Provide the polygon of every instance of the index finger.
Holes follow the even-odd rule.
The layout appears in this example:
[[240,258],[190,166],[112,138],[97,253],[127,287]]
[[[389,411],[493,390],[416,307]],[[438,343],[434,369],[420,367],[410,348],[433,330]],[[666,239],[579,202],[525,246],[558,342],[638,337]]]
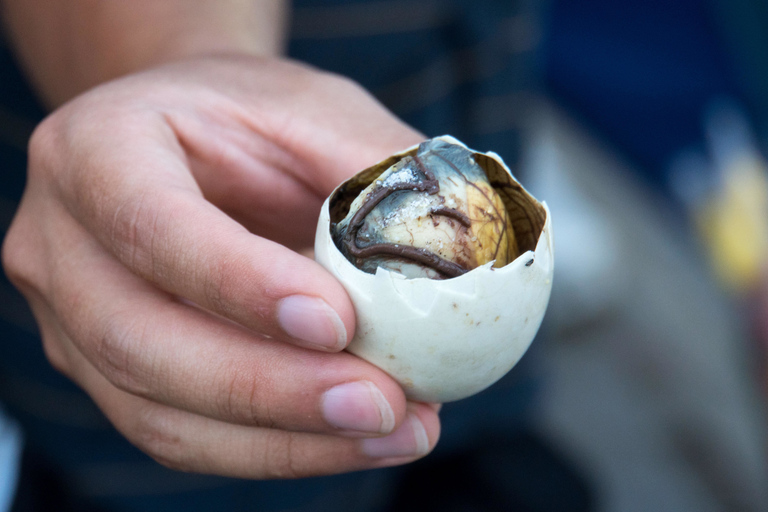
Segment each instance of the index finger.
[[64,169],[52,169],[44,155],[50,154],[51,135],[61,133],[56,128],[43,126],[36,133],[32,143],[43,149],[32,153],[38,155],[38,172],[69,173],[60,182],[65,200],[75,218],[130,270],[164,290],[184,298],[258,332],[303,346],[334,352],[345,347],[355,328],[354,311],[343,287],[318,264],[276,243],[252,234],[205,199],[187,168],[183,152],[162,120],[149,117],[142,124],[142,132],[126,135],[122,130],[91,129],[79,139],[98,136],[100,141],[91,145],[91,152],[72,156]]

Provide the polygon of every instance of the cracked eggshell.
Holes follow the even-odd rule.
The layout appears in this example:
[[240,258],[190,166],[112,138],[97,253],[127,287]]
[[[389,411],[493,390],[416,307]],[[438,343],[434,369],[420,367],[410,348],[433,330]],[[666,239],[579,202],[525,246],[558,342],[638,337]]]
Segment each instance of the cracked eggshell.
[[461,276],[443,280],[434,280],[425,278],[407,279],[400,274],[379,268],[375,275],[363,272],[350,263],[337,248],[331,237],[331,201],[339,190],[357,181],[356,188],[374,179],[397,159],[416,149],[412,148],[364,171],[343,184],[325,201],[321,211],[315,243],[315,258],[344,285],[354,305],[357,319],[356,333],[347,350],[383,369],[399,382],[410,399],[431,402],[455,401],[480,392],[505,375],[520,359],[532,342],[543,319],[550,295],[554,265],[551,215],[545,203],[538,203],[517,183],[499,157],[492,153],[477,154],[498,173],[500,168],[523,194],[533,200],[543,226],[539,225],[540,233],[528,242],[529,249],[503,268],[492,268],[490,263],[472,270]]

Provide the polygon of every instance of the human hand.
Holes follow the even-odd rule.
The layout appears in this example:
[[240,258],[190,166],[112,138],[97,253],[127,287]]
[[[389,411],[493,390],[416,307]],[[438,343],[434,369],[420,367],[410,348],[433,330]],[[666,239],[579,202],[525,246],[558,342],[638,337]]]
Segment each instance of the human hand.
[[87,391],[121,433],[152,457],[176,469],[251,478],[296,477],[334,473],[405,463],[425,454],[436,444],[440,427],[434,406],[407,402],[400,387],[381,370],[343,351],[354,331],[354,311],[343,288],[317,264],[296,252],[311,245],[321,202],[339,182],[365,167],[422,139],[351,82],[287,62],[262,58],[222,57],[187,61],[136,74],[96,88],[59,109],[36,130],[31,142],[27,191],[2,249],[7,274],[29,300],[41,329],[45,351],[51,363]]

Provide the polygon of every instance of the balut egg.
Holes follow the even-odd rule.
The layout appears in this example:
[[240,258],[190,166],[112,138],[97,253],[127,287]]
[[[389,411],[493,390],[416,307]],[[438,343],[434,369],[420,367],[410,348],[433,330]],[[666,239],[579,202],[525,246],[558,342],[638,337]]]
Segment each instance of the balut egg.
[[454,401],[477,393],[499,380],[521,359],[539,329],[550,295],[554,263],[550,213],[545,203],[538,202],[515,179],[497,154],[474,152],[450,136],[433,138],[368,168],[339,186],[322,206],[315,242],[315,259],[342,283],[355,306],[357,330],[347,350],[385,370],[400,383],[409,399],[432,402]]

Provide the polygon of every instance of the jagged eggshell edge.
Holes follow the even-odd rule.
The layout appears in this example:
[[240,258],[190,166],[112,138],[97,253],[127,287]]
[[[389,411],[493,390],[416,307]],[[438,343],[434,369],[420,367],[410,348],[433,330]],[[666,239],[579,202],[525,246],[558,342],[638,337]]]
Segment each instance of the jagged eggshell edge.
[[458,277],[446,280],[406,279],[402,275],[379,268],[376,274],[368,274],[358,269],[345,258],[334,244],[330,232],[330,195],[322,206],[315,242],[315,259],[338,279],[348,292],[355,309],[357,321],[356,333],[347,350],[381,368],[398,381],[409,399],[431,402],[450,402],[476,394],[496,382],[515,366],[531,344],[544,317],[551,291],[554,263],[551,215],[545,202],[541,203],[546,213],[546,219],[534,251],[527,251],[503,268],[492,268],[490,263]]

